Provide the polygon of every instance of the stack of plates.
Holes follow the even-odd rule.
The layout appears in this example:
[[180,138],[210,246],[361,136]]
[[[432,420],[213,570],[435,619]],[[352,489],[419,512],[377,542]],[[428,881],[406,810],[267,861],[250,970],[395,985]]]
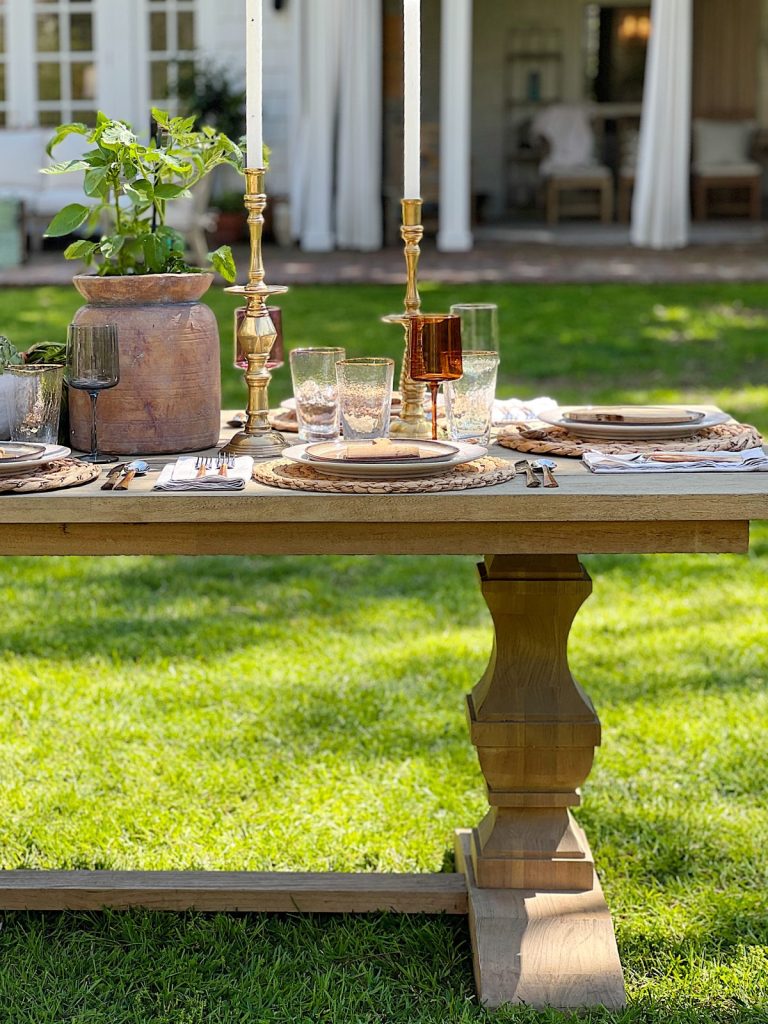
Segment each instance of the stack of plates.
[[557,407],[541,412],[538,418],[547,423],[561,428],[573,436],[589,439],[618,440],[675,438],[688,436],[706,428],[727,422],[731,417],[720,411],[706,411],[677,406],[607,406],[573,406]]
[[0,441],[0,475],[19,475],[36,470],[47,463],[66,457],[71,453],[71,449],[60,445],[48,445],[6,441]]
[[[280,456],[301,465],[309,465],[320,474],[342,478],[367,480],[410,479],[438,475],[458,466],[472,461],[485,455],[488,450],[483,446],[460,442],[448,443],[407,438],[396,443],[409,451],[406,458],[379,458],[376,454],[376,445],[372,442],[345,442],[341,440],[298,445],[285,449]],[[364,451],[369,444],[370,451]]]

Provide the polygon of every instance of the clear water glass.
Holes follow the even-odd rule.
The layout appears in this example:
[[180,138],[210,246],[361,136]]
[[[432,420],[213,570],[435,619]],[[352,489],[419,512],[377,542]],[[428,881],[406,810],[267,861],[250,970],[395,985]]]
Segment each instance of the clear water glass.
[[496,304],[488,303],[463,303],[451,305],[450,312],[461,317],[461,338],[463,351],[499,351],[498,308]]
[[6,370],[14,380],[12,398],[10,439],[15,441],[45,444],[53,444],[57,442],[62,394],[63,366],[56,364],[35,364],[24,366],[10,366]]
[[355,358],[339,361],[336,366],[342,429],[345,440],[360,440],[387,437],[389,433],[394,367],[394,360],[387,358]]
[[464,351],[463,356],[463,375],[460,379],[446,382],[444,386],[445,408],[449,435],[452,440],[472,442],[488,446],[490,437],[492,410],[495,394],[499,355],[494,351]]
[[336,363],[345,358],[345,349],[338,347],[308,347],[291,350],[289,358],[297,417],[299,438],[306,442],[328,440],[339,436],[339,406],[336,370]]

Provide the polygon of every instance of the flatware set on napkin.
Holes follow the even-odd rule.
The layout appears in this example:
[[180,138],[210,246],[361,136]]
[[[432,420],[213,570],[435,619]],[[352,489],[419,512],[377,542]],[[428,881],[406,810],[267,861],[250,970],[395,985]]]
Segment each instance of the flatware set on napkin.
[[164,467],[153,490],[168,491],[241,491],[252,477],[253,459],[249,456],[241,456],[233,459],[205,458],[186,456]]
[[761,446],[738,452],[715,451],[673,452],[666,451],[646,453],[609,454],[596,450],[583,453],[583,462],[590,471],[604,473],[639,472],[699,472],[768,471],[768,456]]

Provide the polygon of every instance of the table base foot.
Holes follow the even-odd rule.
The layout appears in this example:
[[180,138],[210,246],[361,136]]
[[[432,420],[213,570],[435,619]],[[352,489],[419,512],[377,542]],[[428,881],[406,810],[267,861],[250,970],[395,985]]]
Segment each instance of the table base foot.
[[491,1009],[506,1003],[522,1003],[538,1008],[574,1009],[603,1005],[611,1010],[625,1006],[626,998],[622,970],[610,915],[596,873],[591,890],[571,892],[480,888],[476,883],[472,861],[471,830],[459,830],[456,834],[457,869],[466,875],[469,906],[469,921],[475,977],[479,1001]]

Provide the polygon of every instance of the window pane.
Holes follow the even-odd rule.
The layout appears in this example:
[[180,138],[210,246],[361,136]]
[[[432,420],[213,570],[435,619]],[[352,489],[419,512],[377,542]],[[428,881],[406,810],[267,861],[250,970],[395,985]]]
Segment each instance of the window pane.
[[186,81],[193,81],[195,76],[195,66],[194,61],[179,61],[177,64],[177,76],[179,80]]
[[92,16],[89,14],[74,14],[70,16],[70,49],[73,51],[92,51],[93,47]]
[[57,100],[61,99],[60,66],[56,63],[42,62],[37,64],[38,94],[38,100],[44,101]]
[[5,102],[6,98],[5,77],[5,68],[3,65],[0,69],[0,102]]
[[58,52],[60,48],[59,25],[59,20],[57,14],[43,14],[36,17],[36,25],[37,47],[38,52]]
[[[5,17],[0,15],[0,53],[6,53],[5,32]],[[0,0],[1,4],[2,0]]]
[[190,51],[195,49],[195,38],[194,13],[190,11],[186,12],[179,12],[177,16],[177,45],[179,50],[184,51]]
[[84,108],[74,107],[72,113],[74,120],[85,123],[87,125],[91,126],[95,125],[96,119],[96,111],[90,108]]
[[151,98],[155,100],[168,99],[168,64],[164,61],[154,61],[150,63],[150,80]]
[[38,116],[38,123],[40,126],[51,127],[56,127],[62,123],[62,113],[60,109],[39,111]]
[[95,96],[95,65],[91,62],[73,62],[71,66],[71,95],[74,100],[93,99]]
[[5,127],[6,125],[6,114],[4,111],[0,111],[0,127]]
[[167,32],[166,17],[165,13],[157,12],[150,13],[150,50],[155,51],[167,51]]

